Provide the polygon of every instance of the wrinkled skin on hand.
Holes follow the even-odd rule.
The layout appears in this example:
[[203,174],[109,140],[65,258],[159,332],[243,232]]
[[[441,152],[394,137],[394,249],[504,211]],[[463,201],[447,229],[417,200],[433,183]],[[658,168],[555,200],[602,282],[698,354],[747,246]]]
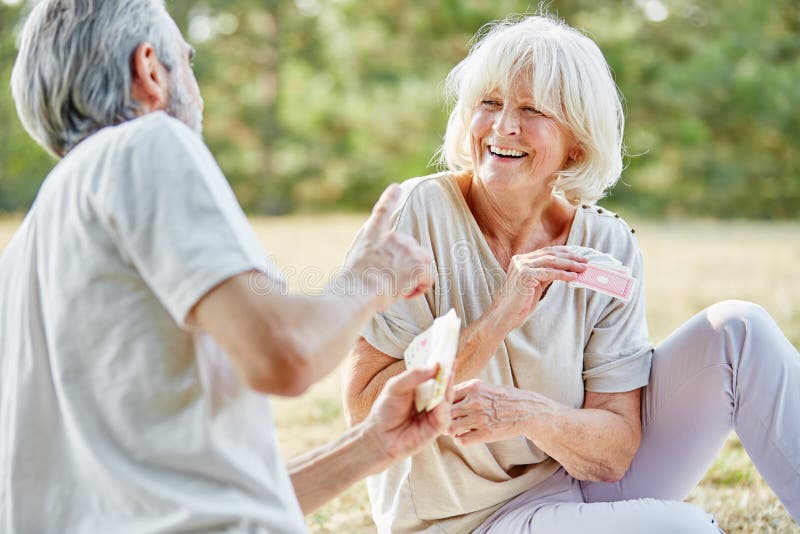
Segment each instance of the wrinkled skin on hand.
[[461,445],[483,442],[493,442],[524,435],[525,424],[534,416],[535,400],[525,391],[513,387],[489,384],[478,379],[474,379],[458,384],[455,388],[454,402],[451,411],[452,420],[447,432],[455,437],[457,443]]
[[568,282],[576,279],[577,275],[586,269],[587,261],[585,257],[572,253],[567,246],[552,246],[512,257],[507,270],[507,277],[502,288],[493,305],[494,310],[498,316],[502,317],[508,332],[521,325],[535,308],[546,290],[553,281],[560,280]]

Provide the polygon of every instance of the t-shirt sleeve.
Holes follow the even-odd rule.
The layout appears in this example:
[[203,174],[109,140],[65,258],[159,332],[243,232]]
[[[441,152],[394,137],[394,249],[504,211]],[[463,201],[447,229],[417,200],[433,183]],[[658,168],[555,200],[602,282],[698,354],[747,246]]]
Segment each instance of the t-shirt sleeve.
[[[435,285],[425,293],[410,299],[400,299],[387,309],[376,314],[361,333],[365,340],[377,349],[395,358],[402,359],[404,351],[415,337],[431,326],[434,320],[434,309],[433,297],[435,290]],[[401,206],[393,216],[393,229],[398,232],[408,234],[424,247],[431,246],[424,215],[416,213],[413,202],[408,202],[407,198],[400,202]],[[363,233],[363,227],[357,234],[356,239]],[[410,184],[402,184],[404,188],[408,188]],[[434,272],[434,285],[437,277]]]
[[283,281],[278,270],[266,255],[216,162],[199,136],[179,122],[164,115],[150,120],[116,148],[109,165],[112,170],[99,188],[98,208],[121,251],[179,326],[186,328],[185,321],[190,310],[207,292],[230,277],[253,270],[262,272],[255,281],[262,291],[268,285],[283,289]]
[[583,377],[586,391],[609,393],[630,391],[646,385],[649,379],[652,351],[652,345],[649,341],[646,319],[646,307],[643,274],[643,260],[635,240],[628,234],[615,256],[632,269],[632,274],[638,281],[633,294],[628,302],[609,297],[602,297],[610,299],[590,333],[588,342],[584,350],[584,366]]

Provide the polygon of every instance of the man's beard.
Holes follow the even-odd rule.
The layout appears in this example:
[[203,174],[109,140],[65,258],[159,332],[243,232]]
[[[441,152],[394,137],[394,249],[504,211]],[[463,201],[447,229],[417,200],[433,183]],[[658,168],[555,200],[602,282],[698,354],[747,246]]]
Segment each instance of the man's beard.
[[169,100],[165,111],[169,115],[179,120],[188,126],[198,134],[202,134],[202,109],[193,105],[191,99],[184,88],[186,86],[178,79],[181,75],[178,69],[174,69],[168,80]]

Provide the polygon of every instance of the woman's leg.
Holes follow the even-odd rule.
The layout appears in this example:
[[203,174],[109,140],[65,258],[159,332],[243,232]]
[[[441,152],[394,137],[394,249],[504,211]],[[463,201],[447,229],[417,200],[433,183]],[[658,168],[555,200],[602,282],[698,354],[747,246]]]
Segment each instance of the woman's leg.
[[635,499],[617,502],[601,503],[582,503],[583,497],[579,483],[561,468],[550,479],[518,496],[505,505],[476,530],[474,534],[560,534],[567,533],[620,534],[698,533],[719,534],[719,530],[713,516],[690,504],[674,501],[666,501],[651,499]]
[[721,533],[713,516],[692,505],[681,502],[650,499],[636,499],[610,503],[555,503],[543,505],[532,515],[523,509],[515,513],[509,513],[495,521],[486,532],[490,534],[558,534],[571,533],[614,534],[639,534],[645,532],[649,534],[717,534]]
[[769,315],[761,307],[741,301],[726,301],[712,306],[691,319],[655,350],[649,384],[643,393],[642,406],[643,433],[641,445],[626,476],[617,483],[583,482],[581,486],[586,502],[615,501],[642,498],[682,500],[700,480],[714,459],[731,429],[735,430],[754,464],[795,520],[800,520],[800,356]]

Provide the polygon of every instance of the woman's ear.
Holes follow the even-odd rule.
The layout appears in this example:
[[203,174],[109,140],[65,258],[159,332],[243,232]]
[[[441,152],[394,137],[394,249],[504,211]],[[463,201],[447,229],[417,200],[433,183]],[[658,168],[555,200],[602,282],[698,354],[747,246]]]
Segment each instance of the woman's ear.
[[571,148],[569,152],[568,157],[570,164],[575,162],[579,160],[583,157],[583,150],[580,146],[576,144]]
[[168,87],[167,70],[160,61],[152,44],[145,42],[138,45],[131,58],[131,97],[141,105],[144,113],[162,109],[166,109],[169,94]]

